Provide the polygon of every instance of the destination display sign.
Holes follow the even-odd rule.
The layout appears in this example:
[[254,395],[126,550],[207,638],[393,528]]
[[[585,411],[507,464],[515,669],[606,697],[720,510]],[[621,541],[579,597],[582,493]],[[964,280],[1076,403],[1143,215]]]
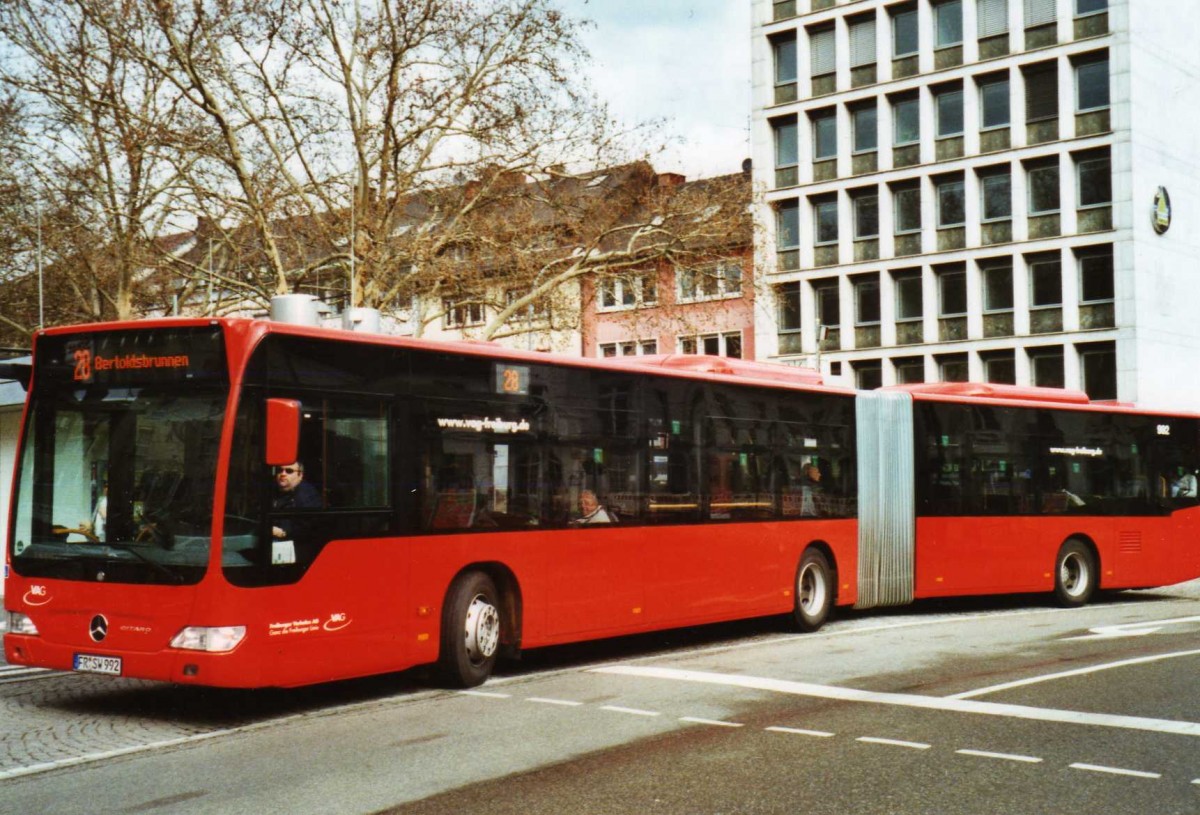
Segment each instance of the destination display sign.
[[223,381],[227,379],[223,338],[219,327],[197,328],[162,328],[105,332],[45,337],[39,340],[35,361],[39,380],[82,386],[97,384],[136,385],[183,381]]

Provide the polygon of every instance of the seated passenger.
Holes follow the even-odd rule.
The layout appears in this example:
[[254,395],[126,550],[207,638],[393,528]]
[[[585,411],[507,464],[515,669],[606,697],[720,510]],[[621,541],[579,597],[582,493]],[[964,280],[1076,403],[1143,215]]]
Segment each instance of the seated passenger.
[[1170,483],[1170,495],[1174,498],[1197,498],[1197,480],[1195,474],[1181,469],[1179,475]]
[[608,524],[613,522],[613,518],[609,513],[600,503],[592,490],[583,490],[579,497],[581,517],[571,522],[575,525]]

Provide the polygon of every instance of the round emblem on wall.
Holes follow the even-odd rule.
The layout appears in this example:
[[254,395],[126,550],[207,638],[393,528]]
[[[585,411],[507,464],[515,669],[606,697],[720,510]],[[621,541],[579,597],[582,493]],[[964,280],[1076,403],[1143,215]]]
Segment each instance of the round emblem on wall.
[[1169,195],[1165,187],[1159,186],[1156,191],[1154,198],[1154,204],[1152,214],[1152,224],[1156,233],[1161,235],[1169,229],[1172,217],[1171,206]]

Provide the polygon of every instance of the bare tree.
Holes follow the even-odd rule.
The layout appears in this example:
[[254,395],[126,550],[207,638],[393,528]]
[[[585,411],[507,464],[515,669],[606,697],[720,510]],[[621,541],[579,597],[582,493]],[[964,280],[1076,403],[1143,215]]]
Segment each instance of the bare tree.
[[[161,76],[126,58],[126,43],[139,42],[149,51],[154,32],[146,30],[144,17],[108,0],[12,0],[0,5],[0,40],[8,55],[0,65],[0,82],[20,105],[22,130],[10,147],[13,171],[19,177],[21,230],[27,249],[36,219],[41,241],[40,258],[53,291],[53,321],[78,321],[133,317],[137,309],[136,294],[139,278],[156,263],[154,240],[171,212],[169,202],[177,176],[177,133],[186,132],[183,112]],[[27,315],[6,320],[10,327],[28,330],[34,327]],[[9,291],[20,295],[20,285]]]
[[[209,206],[206,215],[252,240],[241,243],[241,264],[227,280],[261,298],[302,288],[315,273],[337,265],[346,270],[351,304],[389,307],[404,287],[396,284],[412,270],[432,270],[433,260],[458,240],[461,222],[493,197],[492,185],[512,173],[532,173],[570,159],[595,161],[611,145],[606,111],[577,86],[575,66],[584,55],[577,42],[577,24],[556,11],[548,0],[266,0],[257,3],[197,2],[186,5],[144,0],[165,46],[161,54],[149,43],[127,41],[127,56],[171,83],[188,105],[201,114],[212,137],[208,150],[185,170],[196,203]],[[447,194],[460,178],[477,182],[470,196]],[[304,224],[304,235],[281,236],[297,219]]]

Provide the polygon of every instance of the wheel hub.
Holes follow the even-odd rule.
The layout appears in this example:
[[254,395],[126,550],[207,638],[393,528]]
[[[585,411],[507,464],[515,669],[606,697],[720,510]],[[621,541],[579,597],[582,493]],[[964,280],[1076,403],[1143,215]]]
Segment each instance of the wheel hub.
[[807,614],[824,606],[826,587],[822,576],[816,568],[810,565],[802,570],[799,581],[800,606]]
[[498,610],[481,595],[475,597],[470,604],[466,615],[465,634],[465,649],[472,663],[479,663],[492,657],[498,648],[500,637],[500,620]]

